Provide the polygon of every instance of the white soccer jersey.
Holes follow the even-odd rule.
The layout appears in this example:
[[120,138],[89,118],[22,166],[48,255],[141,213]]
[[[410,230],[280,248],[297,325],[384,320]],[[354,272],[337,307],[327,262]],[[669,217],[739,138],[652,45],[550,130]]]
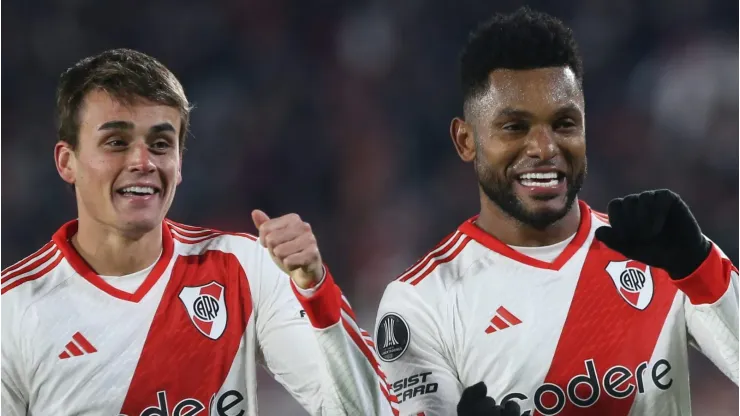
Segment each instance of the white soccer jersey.
[[78,226],[74,220],[61,228],[43,249],[2,272],[2,416],[33,415],[220,416],[257,414],[256,367],[259,362],[313,415],[384,415],[399,414],[378,367],[369,335],[357,326],[353,312],[329,273],[311,297],[302,296],[254,237],[187,226],[168,221],[163,224],[163,253],[141,285],[132,293],[114,288],[92,270],[68,242]]
[[551,262],[537,260],[512,249],[477,227],[472,218],[386,288],[381,302],[376,327],[376,346],[383,369],[400,403],[401,415],[453,416],[463,389],[483,380],[488,387],[488,395],[500,402],[516,399],[527,414],[554,415],[690,415],[687,344],[691,342],[737,385],[738,381],[738,271],[715,245],[705,262],[690,276],[675,282],[665,272],[628,259],[593,238],[595,229],[606,224],[608,219],[580,201],[581,223],[577,232],[560,255]]

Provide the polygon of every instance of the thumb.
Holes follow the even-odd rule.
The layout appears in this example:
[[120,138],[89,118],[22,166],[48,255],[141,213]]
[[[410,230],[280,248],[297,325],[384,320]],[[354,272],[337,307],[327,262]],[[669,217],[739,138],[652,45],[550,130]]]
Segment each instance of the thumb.
[[252,211],[252,218],[255,225],[258,230],[261,226],[261,225],[270,220],[269,216],[267,214],[260,210],[257,209]]

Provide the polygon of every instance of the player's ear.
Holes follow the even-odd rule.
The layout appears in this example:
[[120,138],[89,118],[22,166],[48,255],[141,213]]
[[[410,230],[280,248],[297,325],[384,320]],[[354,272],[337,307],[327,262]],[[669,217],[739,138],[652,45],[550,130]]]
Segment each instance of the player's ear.
[[455,117],[451,122],[450,131],[451,138],[459,156],[464,162],[472,162],[475,158],[475,147],[474,136],[472,128],[465,120],[459,117]]
[[74,150],[70,144],[60,140],[56,145],[54,150],[55,162],[57,170],[61,178],[66,182],[70,184],[74,184],[76,179],[75,168],[76,159]]

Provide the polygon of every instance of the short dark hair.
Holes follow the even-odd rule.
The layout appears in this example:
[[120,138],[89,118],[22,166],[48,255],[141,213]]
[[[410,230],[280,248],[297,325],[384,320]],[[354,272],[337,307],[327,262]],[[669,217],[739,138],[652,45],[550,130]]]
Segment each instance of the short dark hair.
[[84,58],[62,73],[57,90],[56,108],[58,128],[58,140],[69,143],[75,150],[78,144],[79,126],[79,113],[86,95],[93,90],[102,90],[126,104],[133,104],[138,100],[143,99],[156,103],[177,108],[181,115],[181,125],[179,137],[180,151],[184,150],[184,144],[189,128],[189,118],[192,107],[187,100],[182,85],[172,72],[156,59],[141,52],[129,49],[112,49],[90,57]]
[[486,91],[489,85],[489,74],[496,69],[510,69],[519,70],[567,66],[571,68],[580,84],[583,74],[581,57],[571,29],[558,19],[545,13],[534,11],[527,7],[523,7],[510,14],[496,14],[489,20],[484,22],[471,34],[460,56],[460,79],[464,103]]

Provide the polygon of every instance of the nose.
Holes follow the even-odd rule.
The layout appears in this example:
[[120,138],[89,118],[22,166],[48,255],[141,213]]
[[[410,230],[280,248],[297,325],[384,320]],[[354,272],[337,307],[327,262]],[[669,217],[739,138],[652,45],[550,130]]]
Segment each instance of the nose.
[[132,172],[150,173],[155,171],[156,169],[152,156],[146,143],[142,141],[138,141],[131,144],[129,148],[128,161],[128,170]]
[[537,126],[539,127],[532,128],[527,138],[527,144],[526,153],[528,157],[539,159],[544,161],[552,159],[559,153],[559,149],[556,140],[554,132],[550,128]]

